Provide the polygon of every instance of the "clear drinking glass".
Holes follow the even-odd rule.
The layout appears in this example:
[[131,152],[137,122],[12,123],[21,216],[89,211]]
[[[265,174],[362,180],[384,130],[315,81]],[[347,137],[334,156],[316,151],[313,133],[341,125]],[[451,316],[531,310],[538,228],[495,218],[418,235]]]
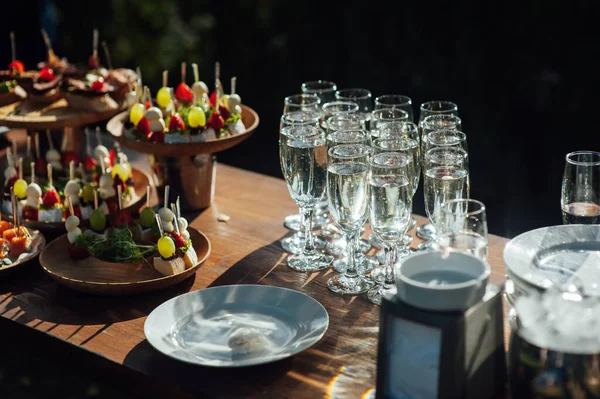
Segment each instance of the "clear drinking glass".
[[335,100],[335,93],[337,90],[337,86],[334,82],[323,80],[318,80],[316,81],[309,81],[302,84],[301,89],[302,93],[309,94],[313,94],[318,96],[321,100],[321,105]]
[[[413,191],[409,168],[412,158],[400,152],[382,152],[372,156],[369,162],[370,216],[370,223],[374,234],[384,243],[385,259],[384,267],[373,271],[373,278],[379,284],[368,292],[368,299],[375,304],[381,304],[382,295],[386,293],[395,292],[395,278],[394,271],[397,258],[396,253],[397,247],[402,245],[403,238],[407,230],[411,214]],[[379,269],[380,273],[374,273]]]
[[484,204],[479,201],[471,199],[455,199],[443,203],[440,209],[439,232],[437,241],[443,253],[454,252],[464,252],[469,253],[487,262],[488,237],[487,232],[486,209]]
[[[431,115],[425,118],[421,124],[421,131],[422,135],[421,138],[422,146],[425,147],[427,136],[429,133],[441,130],[462,130],[462,123],[461,119],[457,116],[450,114],[440,114],[438,115]],[[423,152],[427,151],[423,147]]]
[[591,151],[576,151],[566,155],[566,159],[562,183],[561,205],[563,220],[563,224],[600,224],[600,153]]
[[375,138],[379,136],[381,129],[388,125],[393,124],[400,122],[409,122],[409,114],[405,111],[401,109],[397,108],[381,108],[374,110],[371,114],[370,129],[372,137]]
[[457,130],[438,130],[427,134],[426,138],[424,145],[424,153],[433,148],[440,147],[459,147],[468,152],[467,142],[465,133]]
[[359,115],[355,114],[341,114],[337,115],[333,115],[329,116],[325,124],[324,129],[327,134],[340,130],[360,130],[364,128],[363,119]]
[[356,88],[347,89],[339,90],[335,93],[335,98],[339,101],[349,101],[357,103],[359,106],[359,112],[363,118],[365,122],[370,119],[370,113],[373,109],[372,95],[370,91],[366,89]]
[[298,94],[289,96],[284,99],[284,105],[283,114],[298,111],[302,112],[309,111],[319,111],[321,104],[321,99],[317,95],[311,94]]
[[[456,147],[438,147],[430,150],[425,154],[424,169],[424,187],[425,209],[428,217],[432,224],[436,227],[439,221],[440,210],[443,203],[453,199],[469,198],[469,173],[467,159],[467,154],[463,149]],[[419,247],[420,250],[425,250],[437,248],[437,244],[432,241],[422,243]]]
[[326,187],[326,175],[327,155],[325,137],[323,131],[313,126],[287,126],[280,131],[280,156],[282,171],[286,181],[288,189],[294,201],[299,205],[303,218],[306,222],[304,226],[305,242],[304,250],[299,254],[289,256],[287,260],[288,265],[295,270],[304,272],[321,270],[330,266],[333,258],[315,248],[312,230],[312,219],[314,208]]
[[[419,121],[418,125],[421,133],[421,146],[424,145],[425,133],[423,127],[423,122],[427,117],[435,115],[449,115],[458,116],[458,107],[455,103],[448,101],[429,101],[421,104],[420,108]],[[435,229],[432,224],[424,224],[426,225],[419,226],[416,231],[417,236],[418,236],[425,240],[436,240]],[[440,127],[440,129],[445,128],[450,128],[449,127]],[[463,130],[460,126],[457,130]]]
[[375,102],[374,109],[387,108],[397,108],[401,109],[405,111],[409,114],[409,121],[413,123],[414,119],[412,105],[412,100],[410,97],[402,95],[383,95],[375,98]]
[[333,219],[340,228],[345,236],[348,243],[347,268],[344,274],[339,274],[331,278],[327,284],[328,288],[334,292],[344,294],[359,294],[367,291],[373,287],[374,282],[357,272],[355,261],[355,246],[362,227],[367,218],[369,192],[368,181],[368,159],[372,152],[368,146],[357,144],[342,144],[330,148],[328,152],[330,162],[327,167],[327,193],[330,213]]
[[[292,230],[297,231],[292,236],[284,238],[280,242],[285,251],[295,254],[302,252],[305,245],[304,225],[305,221],[302,220],[302,213],[285,216],[284,226]],[[294,111],[284,114],[281,118],[280,129],[292,126],[311,126],[318,127],[322,113],[318,110],[311,110],[307,111]],[[326,215],[319,214],[315,214],[313,218],[313,225],[317,226],[321,226],[328,223],[328,219]],[[321,238],[315,235],[314,243],[317,248],[323,248],[326,242]]]

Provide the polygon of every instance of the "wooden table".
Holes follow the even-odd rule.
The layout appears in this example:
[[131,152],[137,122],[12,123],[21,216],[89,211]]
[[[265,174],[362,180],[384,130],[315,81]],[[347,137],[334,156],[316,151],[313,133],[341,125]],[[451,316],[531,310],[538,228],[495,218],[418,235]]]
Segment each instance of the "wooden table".
[[[334,274],[331,270],[305,274],[293,271],[285,265],[286,254],[280,247],[279,240],[290,232],[283,227],[284,216],[297,211],[282,180],[219,164],[215,200],[213,205],[193,219],[191,225],[205,233],[212,242],[212,255],[195,276],[172,289],[154,294],[131,297],[109,298],[89,296],[58,286],[34,267],[0,283],[0,339],[8,337],[23,342],[34,351],[53,357],[68,358],[69,362],[123,389],[145,398],[153,397],[172,398],[178,397],[345,398],[369,397],[374,387],[379,309],[363,296],[354,297],[333,295],[326,287],[326,281]],[[288,287],[304,292],[320,301],[328,311],[330,318],[329,328],[322,340],[311,348],[291,358],[266,365],[240,369],[217,369],[194,366],[175,361],[154,350],[144,338],[143,327],[147,314],[167,299],[186,292],[216,285],[251,283]],[[495,236],[489,236],[489,259],[492,269],[491,281],[500,285],[504,280],[503,247],[508,240]],[[226,224],[216,220],[222,213],[231,216]],[[420,224],[425,218],[417,217]]]

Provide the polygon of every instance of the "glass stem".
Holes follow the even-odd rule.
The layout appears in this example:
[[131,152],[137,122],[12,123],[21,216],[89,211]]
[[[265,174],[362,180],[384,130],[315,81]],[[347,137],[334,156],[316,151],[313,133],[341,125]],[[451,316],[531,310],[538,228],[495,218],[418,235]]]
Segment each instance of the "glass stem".
[[302,227],[304,231],[305,241],[304,254],[313,254],[315,250],[314,243],[314,238],[312,232],[312,218],[314,210],[314,207],[301,207],[302,223]]
[[397,255],[396,246],[392,245],[387,245],[384,247],[385,257],[385,285],[394,284],[395,282],[395,277],[394,268],[396,260]]
[[359,236],[359,230],[346,231],[346,238],[348,249],[347,264],[347,268],[345,274],[346,278],[347,277],[353,278],[358,276],[356,268],[355,254],[357,246],[356,247],[357,239]]
[[297,233],[297,234],[301,240],[305,240],[305,230],[307,222],[305,214],[303,211],[302,207],[299,208],[300,220],[300,228]]

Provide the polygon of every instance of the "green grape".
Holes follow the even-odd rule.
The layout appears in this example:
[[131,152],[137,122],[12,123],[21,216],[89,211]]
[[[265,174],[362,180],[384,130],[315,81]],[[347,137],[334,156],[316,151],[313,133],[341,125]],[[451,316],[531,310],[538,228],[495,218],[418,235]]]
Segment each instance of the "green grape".
[[104,230],[106,226],[106,217],[102,211],[98,209],[95,209],[90,216],[90,225],[93,230],[99,233],[103,231],[105,231]]
[[137,103],[132,106],[129,114],[130,120],[133,124],[137,126],[138,122],[141,120],[145,113],[145,108],[143,104],[139,103]]
[[123,182],[127,181],[131,173],[131,167],[129,163],[122,163],[124,164],[120,164],[119,176]]
[[193,128],[197,127],[204,126],[206,122],[206,117],[204,111],[199,107],[193,107],[189,112],[188,116],[187,117],[189,126]]
[[143,209],[140,215],[140,223],[143,227],[148,228],[152,226],[152,225],[155,221],[155,213],[153,209],[148,207]]
[[162,87],[158,92],[156,98],[158,104],[161,108],[165,108],[169,105],[171,101],[171,97],[169,89],[166,87]]
[[22,179],[18,179],[14,184],[13,189],[15,194],[18,198],[22,199],[26,197],[27,186],[28,186],[26,181]]
[[158,250],[160,254],[163,258],[167,259],[171,257],[175,254],[176,250],[175,244],[172,238],[171,238],[167,236],[159,238],[157,246],[158,246]]
[[94,189],[93,185],[88,183],[89,184],[84,185],[83,189],[82,190],[82,198],[84,202],[89,203],[93,202],[94,200]]

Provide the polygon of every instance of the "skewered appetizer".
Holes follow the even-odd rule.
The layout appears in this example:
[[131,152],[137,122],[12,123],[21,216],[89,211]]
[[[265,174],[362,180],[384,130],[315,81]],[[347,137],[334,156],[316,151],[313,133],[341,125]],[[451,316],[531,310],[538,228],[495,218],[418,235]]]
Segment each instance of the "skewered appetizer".
[[63,219],[63,205],[58,192],[53,184],[53,168],[52,163],[48,163],[47,167],[48,185],[44,194],[42,200],[38,214],[38,220],[48,222],[61,222]]
[[84,72],[72,64],[70,64],[66,58],[60,58],[54,53],[53,49],[52,44],[46,31],[43,28],[41,31],[47,50],[47,54],[48,56],[46,61],[38,63],[38,67],[40,70],[44,70],[44,68],[50,69],[54,72],[60,75],[64,75],[66,77],[73,77],[82,76]]
[[131,105],[128,118],[125,124],[125,134],[131,138],[147,140],[153,142],[164,142],[171,143],[195,141],[199,142],[241,133],[246,130],[241,118],[241,98],[236,92],[236,77],[231,79],[231,95],[224,95],[220,78],[220,68],[217,62],[215,69],[215,90],[209,97],[207,84],[199,80],[197,64],[192,64],[194,72],[194,82],[191,88],[186,82],[186,63],[182,63],[182,80],[174,91],[168,86],[166,70],[163,74],[163,85],[156,94],[156,106],[153,105],[146,88],[137,103]]
[[16,58],[16,49],[14,32],[10,32],[12,56],[12,60],[6,71],[0,71],[0,106],[7,105],[27,98],[27,90],[31,88],[33,84],[33,80],[35,76],[35,72],[25,71],[25,67],[23,63]]
[[[187,269],[196,265],[198,261],[197,256],[190,241],[183,238],[178,228],[169,234],[160,228],[160,237],[157,244],[158,251],[160,256],[154,258],[153,265],[157,271],[166,276],[180,273]],[[156,216],[158,226],[164,225],[159,213]],[[172,204],[172,211],[175,211],[175,204]]]
[[4,171],[4,175],[5,187],[3,195],[2,207],[2,211],[6,214],[13,215],[13,210],[12,205],[11,194],[14,184],[18,180],[18,175],[14,160],[13,153],[10,147],[6,148],[7,166]]
[[[13,227],[7,221],[0,221],[0,229],[2,236],[0,239],[0,258],[2,261],[2,265],[10,264],[21,258],[23,254],[30,253],[32,250],[32,236],[28,229],[21,225],[18,215],[15,219],[15,223]],[[13,214],[16,214],[17,201],[13,191],[11,194],[11,199],[13,210]]]

